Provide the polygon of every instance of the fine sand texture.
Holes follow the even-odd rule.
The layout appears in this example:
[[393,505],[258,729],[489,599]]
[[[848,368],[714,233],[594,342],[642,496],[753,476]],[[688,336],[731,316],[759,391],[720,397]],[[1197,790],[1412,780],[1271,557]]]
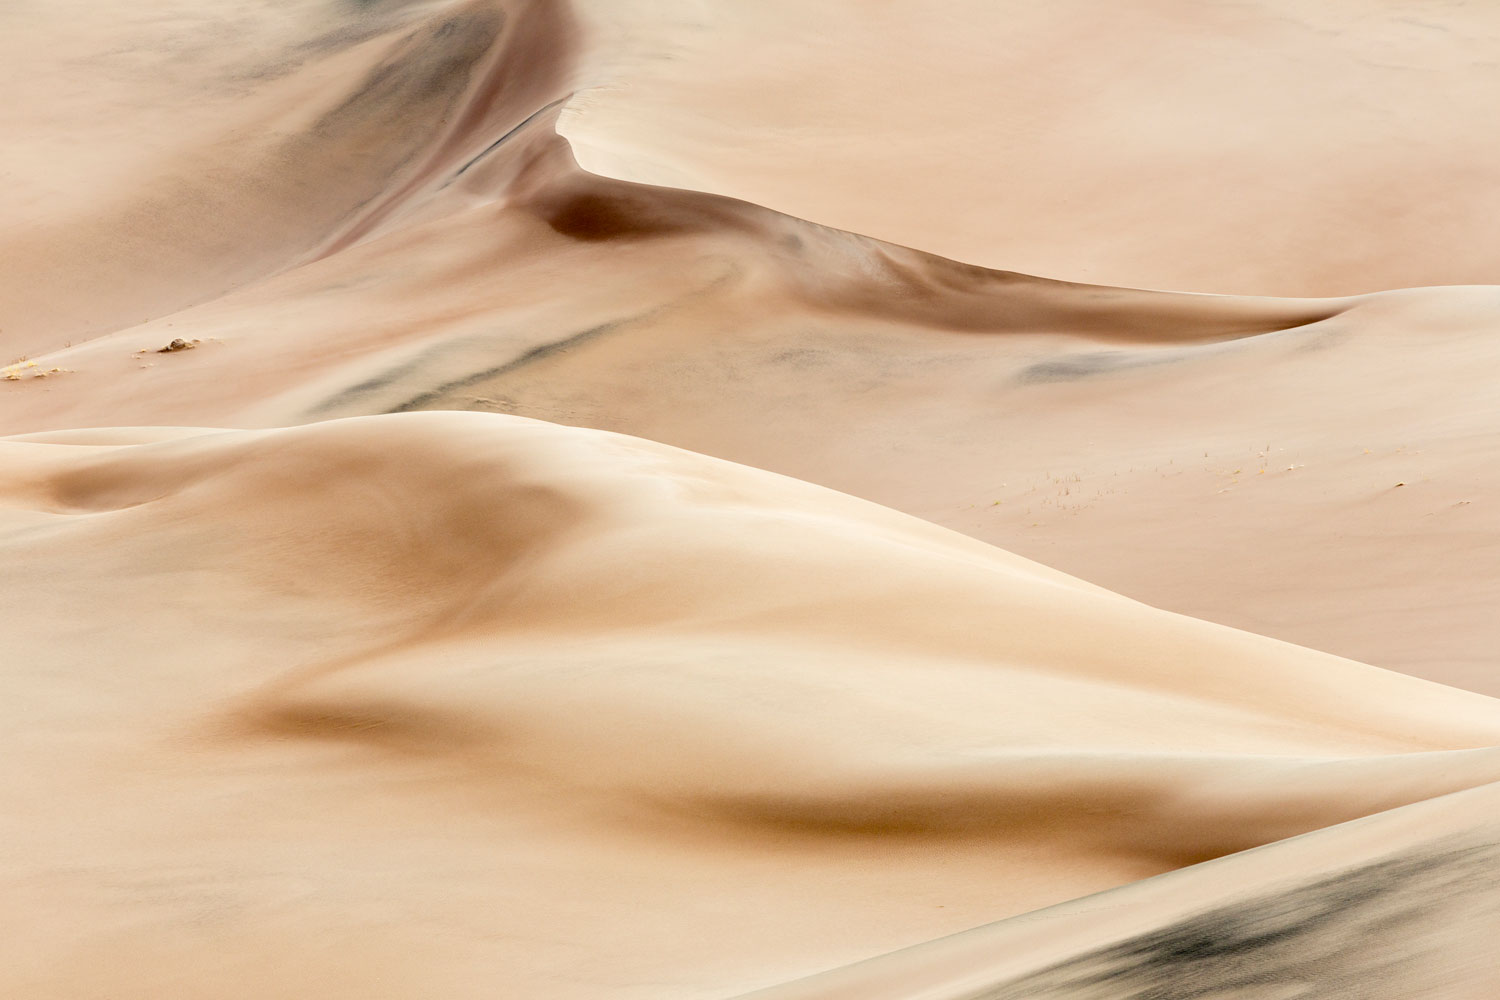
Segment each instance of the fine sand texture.
[[1002,922],[753,994],[754,1000],[904,1000],[917,996],[937,1000],[1112,1000],[1123,996],[1189,1000],[1205,997],[1270,998],[1317,996],[1346,1000],[1439,996],[1481,1000],[1493,996],[1500,966],[1492,941],[1500,926],[1500,893],[1493,825],[1483,821],[1498,805],[1495,785],[1390,812]]
[[1500,209],[1500,141],[1486,124],[1500,86],[1500,5],[1446,0],[946,0],[942,3],[766,0],[747,5],[655,0],[643,24],[638,2],[578,0],[610,42],[608,56],[570,111],[567,130],[587,168],[614,176],[735,196],[819,222],[984,265],[1115,285],[1271,295],[1340,295],[1411,286],[1500,282],[1500,237],[1489,222]]
[[1500,7],[1402,0],[1105,3],[563,0],[16,0],[0,9],[0,280],[0,578],[8,624],[0,664],[0,995],[55,1000],[540,997],[564,1000],[1487,999],[1499,990],[1500,836],[1500,286],[1490,100],[1500,86]]
[[[555,123],[606,94],[620,45],[676,23],[643,7],[629,32],[551,3],[376,5],[357,15],[336,4],[306,2],[260,18],[207,8],[79,21],[37,4],[3,15],[63,47],[136,39],[135,57],[65,64],[92,87],[41,95],[57,125],[7,153],[35,211],[0,235],[0,342],[27,367],[0,370],[0,431],[112,425],[268,426],[379,412],[453,408],[505,412],[632,433],[827,485],[956,529],[1155,605],[1497,695],[1500,508],[1495,507],[1499,293],[1489,286],[1443,287],[1309,300],[1189,295],[1089,286],[964,265],[714,195],[614,180],[581,171]],[[138,86],[142,118],[101,122],[99,143],[130,146],[126,160],[68,157],[53,146],[102,114],[91,94],[128,92]],[[907,162],[913,203],[951,186],[950,174],[889,154],[870,162]],[[1360,238],[1391,261],[1437,262],[1424,245],[1389,236]],[[89,174],[64,191],[37,191],[60,161]],[[136,65],[177,51],[178,87]],[[212,45],[240,17],[258,48]],[[999,234],[955,205],[930,215]],[[191,129],[201,95],[214,95],[219,111]],[[171,130],[153,121],[182,103]],[[1472,280],[1461,267],[1432,280]],[[156,354],[176,339],[196,349]],[[1389,217],[1376,200],[1361,218]]]
[[1500,779],[1500,702],[1140,605],[945,529],[808,484],[632,438],[501,415],[444,413],[351,418],[284,430],[64,432],[2,442],[7,478],[0,576],[13,615],[4,732],[5,925],[18,957],[0,973],[0,992],[13,996],[260,997],[308,990],[335,997],[494,996],[497,982],[523,996],[725,997],[1360,816]]

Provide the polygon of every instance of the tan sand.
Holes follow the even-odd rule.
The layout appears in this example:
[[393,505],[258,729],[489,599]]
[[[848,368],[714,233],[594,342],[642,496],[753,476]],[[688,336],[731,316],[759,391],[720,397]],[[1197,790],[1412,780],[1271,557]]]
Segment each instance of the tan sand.
[[[1094,996],[1201,980],[1230,995],[1484,997],[1496,970],[1468,956],[1494,931],[1492,803],[1500,774],[1495,383],[1500,300],[1493,279],[1486,93],[1491,15],[1467,6],[1340,2],[1314,15],[1280,4],[1056,4],[745,6],[528,0],[177,2],[121,7],[27,0],[0,9],[0,82],[22,97],[3,113],[0,283],[0,588],[12,623],[0,660],[0,924],[23,959],[0,964],[0,996],[733,998]],[[1320,298],[1187,294],[1053,280],[980,264],[1092,281]]]
[[1500,900],[1493,875],[1496,859],[1494,818],[1498,789],[1494,785],[1399,809],[933,942],[753,994],[756,1000],[910,1000],[1061,998],[1092,1000],[1128,995],[1272,998],[1314,995],[1349,1000],[1439,996],[1480,1000],[1493,996],[1500,962],[1492,943],[1500,924]]
[[8,964],[0,992],[15,996],[252,997],[315,989],[322,996],[493,996],[499,975],[516,995],[724,997],[1311,829],[1499,778],[1500,702],[1138,605],[941,528],[803,483],[630,438],[494,414],[403,414],[260,432],[73,433],[6,442],[4,586],[15,625],[7,641],[15,698],[6,702],[4,923],[23,963]]
[[1399,287],[1500,281],[1500,237],[1490,223],[1500,209],[1500,142],[1487,124],[1500,82],[1500,5],[1436,0],[1047,0],[947,0],[943,3],[775,0],[714,6],[686,0],[579,0],[611,45],[566,128],[586,167],[625,179],[675,185],[739,197],[808,219],[984,265],[1116,285],[1275,295],[1343,295]]
[[[599,180],[580,173],[551,134],[546,112],[383,235],[207,304],[40,358],[37,370],[67,369],[43,381],[0,382],[0,412],[12,432],[111,423],[268,425],[422,407],[496,410],[634,433],[830,485],[999,544],[1155,604],[1484,692],[1500,693],[1493,655],[1500,637],[1490,603],[1499,586],[1492,388],[1500,360],[1491,332],[1500,299],[1490,287],[1434,289],[1330,300],[1272,300],[1103,289],[978,270],[708,196]],[[176,338],[201,339],[200,349],[162,356],[153,352]]]

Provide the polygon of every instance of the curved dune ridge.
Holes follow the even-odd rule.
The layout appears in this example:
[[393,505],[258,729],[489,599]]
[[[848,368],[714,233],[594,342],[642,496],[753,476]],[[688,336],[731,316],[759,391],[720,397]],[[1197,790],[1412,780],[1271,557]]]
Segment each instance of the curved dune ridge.
[[[1093,285],[965,264],[926,251],[985,244],[971,259],[1010,261],[1035,231],[1024,212],[1009,235],[972,202],[973,162],[947,169],[901,125],[835,116],[849,80],[806,95],[806,126],[782,129],[771,114],[810,63],[867,78],[859,58],[911,13],[884,4],[831,50],[805,30],[762,45],[779,5],[739,13],[663,3],[538,0],[160,0],[119,10],[28,0],[0,9],[0,81],[29,99],[8,112],[0,254],[0,587],[12,622],[0,660],[0,911],[19,958],[0,966],[0,994],[33,997],[568,997],[997,1000],[1012,997],[1487,997],[1494,989],[1494,792],[1500,779],[1497,637],[1496,288],[1479,285],[1382,291],[1350,279],[1361,253],[1322,266],[1288,241],[1283,264],[1321,298],[1210,295]],[[972,40],[1005,28],[992,79],[1079,110],[1056,135],[1099,139],[1092,108],[1037,62],[1062,43],[1062,22],[1006,3],[921,19],[924,61],[954,63],[890,105],[949,103],[928,124],[975,137]],[[1165,261],[1166,274],[1266,276],[1267,257],[1219,240],[1173,266],[1189,232],[1168,171],[1143,201],[1141,167],[1193,143],[1143,112],[1120,155],[1123,207],[1096,254],[1077,236],[1034,243],[1041,263],[1077,252],[1074,277]],[[1079,20],[1143,38],[1261,37],[1270,52],[1337,52],[1382,86],[1421,62],[1403,2],[1330,9],[1293,45],[1282,3],[1256,2]],[[1351,226],[1401,273],[1426,273],[1445,259],[1397,219]],[[818,149],[851,130],[885,143],[879,163],[835,194]],[[1343,158],[1294,173],[1281,226],[1351,177]],[[1032,164],[1015,167],[1006,211],[1061,212]],[[772,173],[725,166],[734,144],[769,134],[785,149]],[[737,40],[768,89],[760,105],[712,54]],[[799,204],[925,246],[909,248],[780,213]],[[1202,99],[1241,106],[1239,75],[1198,67]],[[1117,66],[1120,101],[1144,101],[1160,82],[1146,64]],[[1458,59],[1430,101],[1487,73]],[[895,175],[913,188],[902,208],[881,208]],[[1310,104],[1283,151],[1331,111]],[[1244,221],[1233,206],[1204,213],[1201,228]],[[1108,159],[1077,202],[1098,205]]]
[[20,630],[8,640],[25,696],[7,707],[7,864],[30,875],[7,891],[5,907],[35,965],[6,970],[9,994],[102,990],[128,956],[149,956],[111,995],[266,996],[294,989],[335,940],[337,965],[361,972],[330,995],[405,995],[439,955],[444,996],[493,995],[495,973],[530,995],[720,996],[1499,777],[1500,703],[1149,608],[924,522],[804,483],[633,438],[498,415],[448,413],[357,418],[274,431],[78,431],[6,441],[4,585]]
[[[1500,363],[1492,332],[1500,302],[1490,286],[1407,290],[1329,299],[1272,299],[1103,288],[976,268],[712,195],[612,180],[581,171],[554,127],[574,88],[606,94],[621,38],[676,37],[643,9],[625,34],[551,3],[377,4],[356,12],[329,0],[304,0],[271,17],[200,5],[175,9],[162,38],[118,15],[181,62],[184,79],[154,83],[148,97],[191,123],[191,97],[219,110],[209,122],[153,135],[156,159],[69,195],[44,221],[0,233],[0,342],[38,367],[0,372],[0,425],[10,433],[109,424],[275,426],[348,415],[427,409],[492,410],[636,434],[828,485],[956,529],[1157,605],[1495,695],[1497,573],[1493,385]],[[140,132],[114,133],[85,115],[98,88],[149,85],[102,57],[80,70],[100,75],[95,89],[59,86],[37,114],[91,122],[96,142],[140,145]],[[93,27],[41,4],[21,7],[67,49],[111,47],[124,29],[108,17]],[[40,142],[11,151],[18,192],[65,161]],[[243,22],[256,51],[203,41],[225,18]],[[199,349],[162,356],[152,353],[179,338]]]

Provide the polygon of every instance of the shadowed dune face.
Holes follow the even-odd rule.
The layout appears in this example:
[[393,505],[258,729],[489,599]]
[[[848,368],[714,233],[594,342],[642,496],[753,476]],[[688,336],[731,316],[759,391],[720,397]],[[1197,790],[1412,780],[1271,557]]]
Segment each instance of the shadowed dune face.
[[[296,970],[331,913],[349,922],[338,947],[403,981],[404,959],[451,941],[472,953],[451,969],[505,968],[518,987],[564,996],[651,994],[721,996],[1329,824],[1500,778],[1500,715],[1493,701],[1150,609],[929,524],[806,484],[635,439],[488,414],[405,414],[251,432],[68,432],[0,442],[7,467],[0,580],[24,629],[8,643],[24,697],[9,704],[4,795],[25,806],[5,821],[12,871],[30,873],[5,895],[12,918],[50,898],[22,942],[56,969],[122,947],[156,956],[180,978],[179,996],[216,995],[185,957],[199,947],[241,964],[289,951]],[[168,854],[204,886],[146,905],[75,873],[159,869]],[[386,925],[381,908],[423,909],[432,886],[465,877],[428,921]],[[58,837],[77,807],[44,792],[53,781],[88,790],[89,831]],[[25,968],[8,970],[7,989],[45,997],[66,980]],[[177,935],[204,893],[233,900],[199,931]],[[555,935],[591,943],[588,961],[534,950]],[[544,915],[516,902],[565,899],[588,872],[587,896]],[[249,981],[273,992],[294,981],[265,970]],[[452,996],[488,995],[490,979],[479,975]],[[144,975],[120,988],[123,997],[156,988]]]

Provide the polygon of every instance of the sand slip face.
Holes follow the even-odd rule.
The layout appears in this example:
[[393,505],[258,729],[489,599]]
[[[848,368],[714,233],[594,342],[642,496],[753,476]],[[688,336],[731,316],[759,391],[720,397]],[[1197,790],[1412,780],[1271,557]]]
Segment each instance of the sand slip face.
[[522,992],[552,996],[728,996],[1288,835],[1500,778],[1500,710],[1489,700],[1145,607],[918,520],[795,481],[629,438],[486,414],[407,414],[264,432],[75,432],[7,442],[3,584],[13,607],[5,754],[6,921],[30,961],[8,967],[6,991],[29,996],[260,996],[313,986],[328,996],[491,995],[498,975]]

